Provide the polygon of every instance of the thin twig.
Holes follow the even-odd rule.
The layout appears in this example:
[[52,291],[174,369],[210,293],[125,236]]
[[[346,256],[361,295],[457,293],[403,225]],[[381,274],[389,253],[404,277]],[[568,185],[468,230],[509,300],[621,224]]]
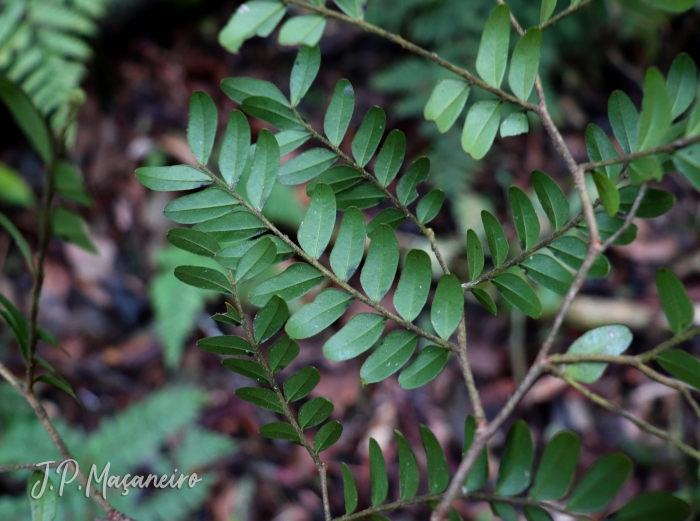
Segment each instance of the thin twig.
[[577,5],[573,5],[563,11],[557,15],[552,17],[546,22],[539,25],[538,28],[545,29],[553,25],[582,8],[591,3],[594,0],[581,0]]
[[48,468],[55,468],[59,466],[64,462],[61,461],[57,461],[49,463],[47,462],[39,463],[11,464],[0,465],[0,473],[4,473],[25,470],[45,470]]
[[700,460],[700,451],[697,450],[674,438],[664,431],[635,416],[618,405],[589,390],[572,378],[567,374],[554,366],[548,364],[546,371],[557,376],[563,380],[569,385],[577,390],[593,402],[611,411],[624,417],[636,425],[642,430],[666,441],[671,445],[679,450],[696,459]]
[[296,418],[292,412],[287,399],[277,383],[273,372],[263,354],[259,344],[255,337],[254,333],[251,329],[248,317],[242,305],[237,286],[234,280],[232,271],[228,268],[227,273],[233,296],[236,310],[241,318],[241,322],[249,342],[253,348],[255,358],[258,363],[265,371],[268,381],[276,395],[282,408],[283,413],[295,431],[300,443],[307,451],[313,460],[320,476],[325,517],[326,521],[331,521],[330,506],[328,497],[326,473],[326,465],[320,458],[318,454],[309,443],[302,428],[299,425]]
[[700,325],[687,330],[683,333],[677,335],[662,343],[656,347],[646,352],[639,355],[640,360],[645,363],[654,359],[662,353],[700,334]]

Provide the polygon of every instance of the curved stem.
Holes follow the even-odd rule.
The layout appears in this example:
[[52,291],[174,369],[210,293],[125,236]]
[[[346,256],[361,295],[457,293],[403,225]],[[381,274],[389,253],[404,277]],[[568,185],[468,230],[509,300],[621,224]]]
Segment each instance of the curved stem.
[[545,29],[553,25],[577,11],[591,3],[594,0],[581,0],[577,5],[573,5],[561,12],[557,15],[552,17],[546,22],[539,25],[538,28]]
[[687,330],[686,332],[676,335],[654,348],[640,355],[639,354],[639,359],[645,363],[654,359],[662,353],[700,334],[700,325]]

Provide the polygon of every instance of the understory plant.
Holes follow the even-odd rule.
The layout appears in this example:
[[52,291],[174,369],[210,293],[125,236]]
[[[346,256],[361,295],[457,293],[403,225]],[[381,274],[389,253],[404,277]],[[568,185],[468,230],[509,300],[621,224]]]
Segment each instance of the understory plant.
[[[199,340],[200,350],[220,355],[225,368],[251,379],[251,385],[237,390],[236,396],[278,414],[280,420],[262,425],[259,435],[304,446],[318,469],[325,520],[382,519],[390,512],[422,504],[432,509],[430,520],[459,519],[459,501],[489,501],[494,514],[508,521],[518,519],[521,511],[528,521],[550,520],[562,513],[576,519],[652,520],[681,521],[692,515],[687,502],[667,491],[645,490],[612,512],[610,506],[633,471],[625,453],[606,454],[589,465],[578,480],[581,439],[567,430],[553,436],[537,459],[531,428],[514,414],[517,406],[542,375],[555,375],[601,407],[617,413],[691,460],[700,459],[696,434],[700,410],[694,393],[700,390],[700,363],[683,345],[699,333],[691,300],[675,273],[662,267],[655,275],[660,299],[672,335],[651,350],[633,356],[623,354],[634,339],[628,327],[612,324],[593,329],[567,347],[559,342],[564,317],[587,279],[607,277],[612,269],[605,250],[634,242],[638,230],[634,220],[658,217],[673,208],[675,196],[652,185],[667,174],[683,176],[688,184],[700,190],[700,108],[697,66],[687,54],[678,55],[666,74],[653,66],[646,71],[640,108],[622,90],[611,93],[608,106],[609,132],[591,123],[584,132],[589,161],[577,162],[551,117],[537,69],[548,28],[593,2],[582,0],[558,8],[556,0],[543,0],[539,25],[525,28],[503,0],[499,0],[484,25],[475,62],[465,68],[364,20],[365,1],[337,0],[328,8],[323,0],[258,0],[241,5],[220,34],[220,43],[234,53],[252,36],[268,37],[280,23],[279,42],[299,46],[286,93],[270,82],[241,76],[222,81],[222,91],[241,107],[228,114],[216,161],[212,161],[219,117],[213,98],[201,91],[192,94],[187,139],[198,164],[139,168],[135,175],[148,189],[192,192],[168,203],[163,213],[181,226],[169,230],[167,240],[177,247],[216,260],[218,268],[180,266],[173,272],[183,283],[229,295],[225,308],[211,318],[228,325],[233,333]],[[414,157],[402,131],[387,129],[384,109],[374,106],[361,118],[354,114],[355,92],[349,80],[338,80],[320,128],[312,126],[303,114],[303,99],[322,65],[319,44],[328,20],[346,23],[386,39],[453,74],[436,84],[423,112],[444,133],[458,121],[474,90],[481,95],[466,111],[461,138],[462,149],[476,160],[485,157],[500,132],[501,139],[528,132],[531,124],[543,127],[576,189],[568,195],[548,173],[534,169],[527,191],[513,185],[507,195],[519,248],[512,248],[502,224],[491,212],[481,212],[483,228],[466,232],[464,256],[449,264],[441,252],[441,240],[428,225],[442,211],[445,193],[422,188],[431,171],[426,157]],[[369,439],[370,504],[361,504],[353,475],[345,462],[325,461],[322,453],[342,437],[343,424],[331,419],[334,403],[325,397],[308,398],[322,377],[312,365],[288,370],[304,347],[305,338],[324,338],[323,355],[333,362],[364,358],[358,377],[366,386],[394,377],[404,389],[416,389],[435,379],[449,362],[458,364],[471,402],[465,408],[463,458],[452,472],[436,435],[423,425],[419,426],[428,473],[421,477],[414,447],[396,430],[399,488],[390,498],[386,461],[378,441]],[[464,299],[474,299],[493,315],[507,305],[537,321],[543,307],[531,283],[563,296],[538,352],[513,394],[496,414],[488,418],[472,371]],[[694,417],[687,432],[672,432],[637,417],[589,389],[611,364],[627,365],[680,394]],[[262,213],[275,184],[304,185],[310,201],[303,221],[295,233],[287,236]],[[395,230],[404,225],[426,237],[426,249],[401,250]],[[506,424],[511,425],[491,483],[489,442]],[[647,1],[648,7],[679,13],[693,8],[693,0]],[[329,497],[328,479],[342,480],[345,510],[336,512]],[[334,327],[354,301],[368,310],[346,318],[344,327]],[[249,118],[261,120],[278,131],[262,128],[253,145]],[[417,495],[421,480],[427,480],[427,494]],[[347,134],[353,120],[360,122],[354,135]]]

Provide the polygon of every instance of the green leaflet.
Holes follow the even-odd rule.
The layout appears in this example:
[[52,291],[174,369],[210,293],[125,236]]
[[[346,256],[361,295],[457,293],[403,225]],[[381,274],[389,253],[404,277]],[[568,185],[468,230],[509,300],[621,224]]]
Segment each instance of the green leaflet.
[[298,231],[298,240],[300,245],[312,258],[316,259],[320,257],[329,243],[332,234],[335,221],[336,205],[336,201],[334,192],[328,185],[322,184],[318,184],[314,190],[307,211]]
[[504,502],[494,501],[489,502],[493,512],[493,513],[504,521],[518,521],[519,519],[518,515],[515,510],[510,504]]
[[[597,328],[589,331],[575,341],[567,351],[567,354],[596,354],[619,355],[627,349],[633,338],[631,331],[626,326],[618,325],[611,325]],[[598,380],[605,370],[607,363],[585,362],[566,366],[565,372],[571,377],[584,383],[592,383]]]
[[599,458],[581,479],[567,503],[566,508],[576,512],[593,513],[602,511],[611,503],[629,477],[632,471],[632,463],[626,455],[620,454],[609,454]]
[[678,13],[692,9],[695,4],[693,0],[645,0],[647,4],[649,4],[660,10],[673,13]]
[[336,201],[338,210],[345,210],[353,206],[361,210],[372,207],[378,204],[386,198],[384,192],[378,187],[373,184],[367,183],[361,183],[341,191],[336,194]]
[[356,483],[349,469],[345,463],[341,463],[342,468],[343,484],[345,503],[346,511],[346,515],[350,515],[356,510],[358,503],[358,495]]
[[388,479],[386,469],[386,465],[383,454],[379,445],[374,438],[370,438],[369,443],[370,473],[371,497],[372,506],[377,506],[385,501],[388,493]]
[[[638,208],[636,213],[636,217],[645,218],[653,218],[658,217],[668,212],[674,206],[676,199],[672,193],[662,190],[647,188]],[[638,186],[627,186],[619,189],[620,201],[620,212],[629,214],[640,189]]]
[[37,470],[32,473],[27,485],[27,494],[29,499],[32,521],[53,521],[57,513],[57,505],[59,489],[53,485],[51,478],[43,472]]
[[317,369],[311,366],[306,366],[286,379],[283,385],[285,398],[290,402],[294,402],[307,396],[316,386],[320,381],[320,374]]
[[[578,270],[581,266],[586,255],[587,249],[587,244],[577,237],[571,236],[566,236],[558,239],[549,245],[548,247],[554,254],[558,258],[574,270]],[[604,277],[610,272],[610,263],[606,257],[601,255],[597,257],[588,273],[588,277],[597,278]]]
[[235,356],[249,356],[253,354],[254,350],[250,343],[241,337],[233,335],[222,335],[209,337],[202,339],[197,342],[197,347],[203,351],[215,354]]
[[[81,205],[92,206],[94,202],[92,198],[86,193],[84,177],[78,168],[68,161],[62,161],[57,164],[54,180],[56,192],[67,199],[71,200]],[[6,186],[10,198],[9,202],[12,203],[13,197],[13,193],[16,202],[20,204],[25,204],[33,201],[33,194],[29,188],[22,180],[23,184],[14,186]]]
[[532,90],[538,70],[540,59],[540,55],[542,44],[542,31],[537,28],[529,28],[519,40],[514,48],[509,72],[508,81],[511,89],[516,96],[523,100],[527,100]]
[[577,464],[581,449],[581,442],[579,437],[570,431],[562,431],[555,435],[548,443],[542,456],[529,496],[538,501],[551,500],[560,500],[568,491],[576,472]]
[[166,239],[175,246],[195,254],[213,258],[220,248],[216,240],[207,234],[199,231],[187,228],[176,228],[168,231],[166,235]]
[[663,368],[676,378],[700,390],[700,363],[696,358],[684,351],[678,350],[670,350],[658,356],[656,359]]
[[393,229],[385,224],[378,226],[371,238],[369,249],[361,273],[360,280],[362,287],[369,298],[378,303],[389,290],[394,280],[399,260],[399,248],[397,239]]
[[375,106],[368,111],[354,137],[352,143],[352,153],[354,158],[359,166],[364,167],[375,153],[385,129],[386,125],[386,116],[384,111],[381,107]]
[[307,184],[306,189],[307,196],[311,196],[315,187],[320,183],[328,184],[336,194],[356,185],[362,181],[362,176],[356,169],[345,165],[339,165],[328,169]]
[[229,247],[224,248],[217,252],[215,259],[221,265],[234,271],[238,266],[238,264],[245,253],[249,251],[256,243],[263,239],[269,240],[269,236],[265,236],[259,239],[241,242]]
[[29,97],[17,86],[4,76],[0,77],[0,98],[8,109],[18,126],[23,132],[34,148],[45,163],[49,163],[53,154],[51,135],[49,129],[45,120],[37,110]]
[[277,1],[266,0],[242,4],[219,34],[219,43],[232,53],[237,53],[244,41],[259,33],[268,34],[275,28],[284,15],[286,8],[283,4]]
[[286,335],[282,335],[270,347],[268,353],[268,362],[270,369],[273,374],[285,369],[298,355],[300,351],[299,345],[293,340]]
[[323,353],[330,361],[342,361],[354,358],[369,349],[379,338],[383,331],[386,320],[383,316],[372,313],[359,313],[351,318],[347,325],[329,339],[323,347]]
[[450,471],[443,451],[438,441],[433,432],[423,425],[419,425],[420,433],[427,459],[428,479],[429,490],[431,494],[438,494],[443,492],[447,487],[450,481]]
[[288,106],[287,102],[284,104],[274,99],[257,95],[253,95],[245,98],[241,105],[243,111],[261,120],[269,123],[281,130],[300,130],[302,127],[295,115]]
[[355,97],[353,88],[350,82],[346,79],[340,79],[337,84],[330,104],[326,112],[324,123],[324,132],[333,146],[339,146],[344,137],[352,117],[355,101]]
[[312,266],[305,263],[295,263],[290,266],[283,272],[265,281],[253,288],[249,294],[249,298],[252,303],[257,306],[264,306],[273,295],[277,295],[288,302],[299,298],[307,293],[323,281],[324,277],[322,273]]
[[638,159],[629,164],[629,175],[630,181],[634,184],[640,184],[645,181],[653,179],[659,181],[663,178],[664,172],[661,164],[656,157],[649,156]]
[[251,169],[246,186],[246,192],[250,201],[254,208],[261,210],[267,201],[274,187],[279,168],[280,155],[279,146],[273,134],[268,129],[263,129],[259,134]]
[[626,154],[637,150],[638,137],[639,115],[634,105],[629,98],[623,91],[617,90],[610,96],[608,104],[608,116],[615,136],[618,142]]
[[691,104],[695,98],[696,92],[698,85],[698,73],[696,65],[690,56],[686,53],[681,53],[676,56],[669,71],[666,83],[667,88],[671,102],[671,115],[674,119],[681,115]]
[[286,302],[277,296],[273,296],[269,301],[256,315],[254,319],[253,328],[255,341],[260,345],[269,339],[281,329],[289,316],[289,311]]
[[343,428],[341,424],[337,421],[331,421],[319,429],[319,430],[314,437],[314,449],[317,454],[327,449],[337,442],[342,434]]
[[396,330],[390,332],[385,338],[380,345],[365,361],[360,371],[360,375],[363,381],[367,383],[375,383],[384,380],[398,371],[406,364],[415,351],[418,342],[418,338],[415,334],[402,330]]
[[553,521],[552,517],[542,508],[535,506],[529,505],[525,505],[523,508],[524,514],[527,521]]
[[480,77],[493,87],[499,88],[505,73],[508,57],[510,30],[510,11],[507,5],[499,5],[494,8],[486,22],[479,46],[476,63],[476,69]]
[[[488,100],[476,102],[469,110],[465,122],[461,139],[461,144],[464,151],[468,153],[476,160],[482,159],[490,149],[492,145],[499,128],[500,119],[502,106],[502,102]],[[499,6],[495,9],[498,9],[503,6]]]
[[315,15],[305,15],[291,18],[287,20],[280,30],[279,37],[279,43],[283,45],[290,45],[301,44],[309,46],[314,46],[318,44],[323,34],[327,20],[323,16]]
[[650,492],[644,492],[636,496],[625,505],[615,514],[614,521],[644,521],[647,519],[664,519],[664,521],[683,521],[688,518],[691,512],[689,506],[682,500],[669,493],[660,491],[652,491]]
[[0,293],[0,302],[7,311],[0,314],[12,331],[19,345],[22,355],[26,361],[29,349],[29,324],[27,320],[18,308],[3,295]]
[[274,392],[268,389],[264,389],[251,387],[243,387],[236,390],[235,395],[239,398],[253,404],[263,408],[281,414],[285,413],[284,412],[278,397]]
[[504,273],[492,279],[492,282],[503,298],[513,306],[518,309],[531,318],[539,318],[542,310],[541,304],[535,293],[523,279],[512,273]]
[[431,309],[431,321],[435,330],[441,338],[448,339],[457,327],[463,315],[464,303],[464,295],[458,278],[453,274],[446,274],[441,277],[436,290]]
[[501,122],[500,129],[500,135],[504,138],[524,134],[529,131],[529,121],[526,113],[518,111],[519,112],[514,112],[509,115]]
[[380,224],[387,224],[394,230],[400,227],[406,219],[405,213],[395,208],[386,208],[375,216],[366,227],[367,235],[371,237],[373,233]]
[[507,256],[509,247],[508,242],[502,227],[498,221],[490,212],[483,210],[481,216],[486,235],[490,253],[495,267],[500,266],[505,260]]
[[298,52],[292,71],[290,78],[290,96],[292,106],[296,106],[306,94],[317,75],[320,68],[321,57],[319,47],[317,46],[310,47],[305,45],[301,45]]
[[375,175],[382,186],[386,187],[396,176],[403,162],[406,150],[406,138],[403,132],[399,130],[393,130],[388,135],[377,156],[374,167]]
[[470,290],[478,302],[488,311],[493,315],[497,315],[497,308],[495,303],[489,293],[482,289],[477,287],[475,287]]
[[667,269],[661,268],[656,272],[656,284],[658,289],[662,307],[665,315],[668,320],[670,328],[675,334],[680,334],[687,330],[693,322],[695,311],[692,303],[681,281],[676,277],[674,273]]
[[236,186],[244,170],[250,147],[250,125],[248,125],[248,121],[241,111],[237,110],[232,110],[226,126],[226,131],[219,155],[219,169],[221,175],[229,186]]
[[205,166],[208,162],[214,143],[218,121],[218,115],[216,106],[210,96],[202,91],[195,91],[190,98],[189,113],[189,121],[187,131],[187,138],[190,149],[197,159],[198,163]]
[[426,384],[435,378],[442,370],[446,364],[449,355],[449,351],[436,345],[428,345],[419,354],[412,363],[401,372],[398,380],[401,387],[405,389],[412,389],[420,387]]
[[302,339],[310,337],[319,333],[338,319],[345,311],[349,306],[352,300],[351,296],[344,292],[336,289],[327,289],[318,294],[314,302],[306,305],[294,314],[288,321],[285,327],[287,334],[294,339]]
[[238,200],[230,193],[219,188],[212,187],[201,191],[178,198],[167,204],[164,210],[164,215],[175,222],[182,224],[194,224],[222,216],[229,212],[239,204]]
[[174,269],[174,276],[186,284],[199,288],[216,291],[227,294],[231,294],[230,284],[226,276],[219,271],[214,269],[195,266],[181,266]]
[[418,204],[416,211],[416,216],[421,223],[426,224],[435,218],[439,212],[445,199],[445,195],[443,191],[438,189],[434,189],[424,196]]
[[[606,212],[596,213],[596,220],[598,227],[600,236],[602,240],[606,240],[624,225],[624,220],[618,217],[610,217]],[[636,225],[632,224],[612,243],[618,246],[630,244],[636,237],[638,229]],[[577,226],[585,235],[588,231],[585,222],[583,222]]]
[[[686,134],[685,132],[686,137],[694,136],[700,134],[700,96],[695,95],[697,99],[688,117],[687,123]],[[700,87],[698,90],[700,91]]]
[[277,254],[277,248],[274,242],[268,237],[263,237],[244,253],[240,259],[236,268],[234,279],[236,283],[244,282],[254,277],[259,274],[275,262]]
[[527,488],[531,481],[533,460],[534,460],[534,446],[530,431],[525,422],[517,420],[513,425],[507,437],[496,483],[496,494],[510,496],[519,494]]
[[[585,134],[585,139],[588,156],[591,162],[597,162],[612,159],[618,159],[619,155],[613,144],[603,130],[598,126],[594,124],[590,124],[586,127]],[[622,169],[622,164],[616,164],[603,167],[608,177],[613,180],[616,180]]]
[[605,174],[599,171],[593,171],[592,176],[594,181],[600,198],[606,213],[611,217],[616,215],[619,210],[620,204],[620,195],[614,182]]
[[188,165],[176,165],[164,167],[143,167],[136,169],[135,174],[140,183],[149,189],[159,191],[175,191],[196,189],[207,185],[212,182],[211,178],[207,174]]
[[236,358],[229,358],[222,360],[222,365],[226,368],[241,375],[259,382],[268,384],[270,383],[264,368],[258,363],[254,361]]
[[523,250],[528,250],[536,243],[540,233],[540,227],[538,218],[533,205],[529,197],[519,188],[514,186],[509,189],[508,193],[513,215],[514,221],[518,237]]
[[[480,489],[488,480],[489,475],[488,454],[485,447],[478,456],[463,486],[466,491],[474,491]],[[462,456],[466,455],[474,440],[476,433],[476,420],[472,415],[468,415],[465,421]]]
[[540,23],[543,24],[547,22],[551,17],[556,7],[557,0],[542,0],[541,4],[540,17]]
[[330,265],[334,272],[341,280],[346,281],[350,279],[357,269],[363,257],[366,236],[364,216],[361,211],[351,206],[345,213],[342,219],[338,234],[330,256]]
[[[221,89],[234,101],[240,104],[246,99],[250,97],[263,97],[275,101],[281,105],[287,107],[289,106],[289,102],[278,88],[273,84],[267,81],[253,78],[227,78],[221,81]],[[264,3],[264,1],[255,3]]]
[[568,219],[570,211],[570,206],[566,197],[555,181],[545,173],[539,170],[534,170],[531,175],[531,182],[538,198],[554,230],[558,230],[565,224]]
[[55,237],[63,239],[74,244],[91,253],[98,253],[96,248],[91,239],[89,230],[87,224],[80,215],[62,207],[56,207],[53,212],[51,223],[52,231]]
[[280,154],[283,156],[295,150],[305,143],[311,136],[306,130],[291,129],[278,132],[275,136],[280,148]]
[[334,152],[323,148],[315,148],[302,153],[283,164],[279,170],[278,179],[282,184],[291,185],[301,184],[309,181],[327,170],[337,161],[338,157]]
[[573,281],[573,275],[550,256],[539,253],[525,259],[520,263],[520,267],[524,270],[527,276],[539,284],[561,295],[565,295]]
[[211,317],[214,320],[223,323],[234,325],[241,325],[241,318],[235,308],[228,303],[226,303],[227,313],[217,313]]
[[671,100],[662,75],[656,67],[650,67],[646,73],[644,83],[644,93],[641,112],[639,117],[638,136],[639,150],[644,150],[660,144],[663,138],[670,128],[672,121],[671,108]]
[[[678,170],[696,190],[700,191],[700,143],[696,143],[677,152],[673,156],[673,164]],[[700,100],[696,105],[700,108]],[[700,110],[697,111],[700,115]],[[700,125],[700,118],[698,121]]]
[[334,3],[344,12],[349,16],[356,19],[363,20],[366,7],[366,0],[333,0]]
[[274,439],[279,439],[289,441],[296,443],[300,443],[299,437],[295,429],[289,423],[283,422],[275,422],[261,426],[259,430],[259,434],[264,437]]
[[23,257],[33,276],[34,274],[34,264],[31,252],[25,238],[17,228],[4,214],[0,212],[0,228],[4,229],[15,242],[16,245]]
[[440,133],[444,133],[451,128],[462,111],[466,103],[471,85],[462,80],[450,79],[443,79],[437,83],[424,109],[424,118],[429,121],[434,121]]
[[467,262],[468,262],[469,280],[473,281],[477,279],[483,270],[484,264],[484,253],[482,244],[477,234],[472,229],[468,229],[466,236]]
[[394,430],[397,443],[399,466],[399,479],[400,499],[405,500],[409,499],[417,493],[419,486],[419,478],[420,474],[416,458],[407,440],[398,430]]
[[430,290],[430,286],[432,278],[431,261],[429,256],[425,251],[413,249],[407,254],[396,291],[395,291],[393,300],[394,306],[397,311],[405,320],[412,321],[419,315],[426,302]]
[[426,157],[421,157],[414,161],[403,176],[399,180],[397,184],[396,191],[397,197],[402,205],[407,205],[414,201],[418,196],[416,189],[419,184],[428,178],[430,167],[430,160]]
[[332,402],[326,398],[322,397],[317,397],[305,403],[300,407],[298,416],[299,424],[302,429],[307,429],[317,426],[328,418],[334,409]]

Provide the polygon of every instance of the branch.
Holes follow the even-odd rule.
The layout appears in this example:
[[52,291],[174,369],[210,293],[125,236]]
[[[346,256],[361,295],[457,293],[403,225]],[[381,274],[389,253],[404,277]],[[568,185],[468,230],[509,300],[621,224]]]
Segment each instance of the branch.
[[399,45],[406,50],[424,58],[461,77],[468,82],[494,94],[501,99],[509,102],[536,113],[538,109],[536,105],[520,99],[498,88],[492,86],[469,72],[463,68],[459,67],[431,52],[395,34],[380,28],[363,20],[352,18],[342,13],[302,0],[281,0],[284,4],[296,6],[322,15],[328,18],[334,18],[355,26],[365,31],[379,36]]
[[232,194],[244,207],[262,221],[266,228],[273,233],[292,249],[303,260],[317,269],[335,284],[350,294],[355,299],[367,305],[389,320],[393,321],[402,327],[448,350],[457,352],[459,348],[453,343],[426,332],[414,324],[405,320],[389,311],[378,303],[373,301],[342,280],[317,260],[312,258],[308,254],[286,235],[279,230],[271,221],[264,216],[262,212],[256,209],[237,192],[227,185],[207,168],[200,166],[200,170],[210,176],[215,184]]
[[639,358],[642,362],[646,363],[656,358],[660,354],[700,334],[700,326],[688,329],[686,332],[676,335],[654,348],[640,355]]
[[551,18],[546,22],[537,26],[543,30],[553,25],[582,8],[591,3],[594,0],[581,0],[579,4],[570,7],[566,9],[557,15]]
[[0,473],[4,473],[25,470],[45,470],[48,468],[55,468],[62,464],[62,462],[53,462],[51,463],[38,463],[16,464],[12,464],[0,465]]
[[618,164],[628,164],[637,159],[653,155],[665,153],[671,153],[696,143],[700,142],[700,135],[693,135],[695,136],[686,137],[667,144],[661,145],[644,150],[634,152],[614,158],[595,162],[581,163],[580,168],[585,171],[592,171],[607,166]]
[[666,441],[671,445],[679,450],[696,459],[700,460],[700,451],[693,448],[674,438],[664,431],[635,416],[621,407],[614,403],[589,390],[564,372],[554,366],[548,365],[546,371],[557,376],[563,380],[569,385],[577,390],[593,402],[611,411],[624,417],[636,425],[642,430]]
[[251,331],[247,315],[244,310],[241,302],[236,283],[234,282],[232,270],[227,269],[227,273],[234,299],[234,303],[236,310],[241,318],[242,325],[250,343],[254,350],[256,360],[264,369],[273,390],[277,396],[285,416],[294,429],[301,444],[307,451],[313,460],[316,466],[320,476],[325,517],[326,521],[331,521],[330,507],[327,488],[326,469],[325,463],[323,463],[318,454],[309,443],[303,431],[291,410],[289,403],[280,388],[268,363],[263,354],[259,344],[256,340],[253,331]]

